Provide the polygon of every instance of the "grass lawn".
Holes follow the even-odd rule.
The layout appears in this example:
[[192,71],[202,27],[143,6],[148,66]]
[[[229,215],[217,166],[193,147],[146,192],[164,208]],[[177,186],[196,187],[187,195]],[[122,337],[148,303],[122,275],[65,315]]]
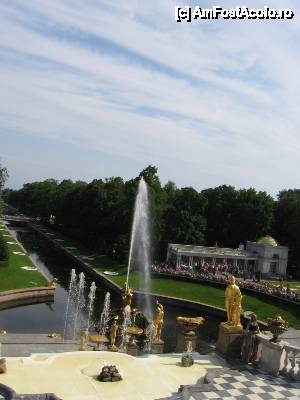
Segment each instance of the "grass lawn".
[[[184,282],[184,281],[160,278],[153,278],[151,282],[151,287],[150,291],[153,293],[176,297],[203,303],[219,307],[224,308],[225,292],[223,288],[218,288],[202,283]],[[281,303],[276,306],[274,299],[266,299],[251,295],[243,295],[242,306],[245,311],[251,311],[257,314],[258,318],[263,321],[267,321],[267,317],[273,317],[278,314],[288,321],[290,326],[300,330],[300,304],[286,303],[288,304]],[[139,277],[137,271],[130,274],[130,286],[135,289],[139,289]],[[110,277],[113,281],[121,286],[124,284],[126,277],[125,271],[122,275],[114,276]]]
[[[173,279],[153,278],[151,282],[151,292],[158,294],[181,298],[224,308],[224,298],[225,290],[222,288],[216,288],[204,283],[192,282],[186,282]],[[242,303],[242,306],[245,311],[250,311],[255,312],[260,320],[267,321],[267,317],[273,317],[278,314],[288,321],[290,326],[300,330],[300,304],[286,303],[281,303],[275,304],[276,300],[263,298],[258,295],[257,296],[251,295],[244,295]],[[118,272],[119,275],[107,277],[122,287],[126,281],[127,266],[124,264],[119,264],[108,257],[104,255],[95,254],[95,252],[87,249],[82,245],[64,236],[56,231],[42,227],[45,233],[55,233],[49,237],[53,238],[57,238],[65,240],[61,244],[68,247],[75,247],[76,249],[69,250],[75,255],[94,256],[94,260],[85,260],[99,272],[110,271]],[[130,273],[129,286],[135,289],[139,289],[139,273],[134,271]]]
[[[27,256],[13,254],[13,252],[24,252],[24,249],[18,244],[8,244],[8,248],[10,254],[8,262],[0,262],[0,291],[3,291],[15,289],[19,289],[47,285],[47,281],[45,277],[38,271],[31,271],[25,270],[20,267],[24,266],[35,267],[35,266],[29,257]],[[0,235],[11,235],[9,236],[4,236],[5,242],[13,242],[17,243],[6,228],[5,226],[0,224]]]

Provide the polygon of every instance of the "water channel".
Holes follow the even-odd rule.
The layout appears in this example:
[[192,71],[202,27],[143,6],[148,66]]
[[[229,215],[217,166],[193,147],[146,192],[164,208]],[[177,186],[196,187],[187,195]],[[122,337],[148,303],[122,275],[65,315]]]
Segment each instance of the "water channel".
[[[42,272],[46,275],[48,279],[57,278],[57,287],[55,291],[55,295],[54,302],[49,304],[37,304],[22,306],[0,311],[0,329],[4,329],[8,332],[13,333],[46,333],[55,332],[63,334],[70,276],[71,268],[75,269],[77,274],[81,272],[75,263],[61,253],[45,239],[35,232],[29,229],[19,228],[9,228],[12,234],[24,247],[34,262]],[[162,338],[165,342],[165,351],[170,352],[174,351],[176,344],[176,316],[198,316],[200,313],[183,307],[165,306],[165,318]],[[207,317],[202,314],[207,320],[201,328],[200,338],[208,342],[215,342],[219,320],[211,316]],[[94,323],[98,323],[103,306],[104,298],[108,288],[97,283],[94,311],[91,318]],[[111,307],[117,309],[120,304],[120,300],[119,296],[111,292]],[[87,288],[89,288],[92,281],[86,274]],[[86,291],[85,295],[87,300],[88,293]]]

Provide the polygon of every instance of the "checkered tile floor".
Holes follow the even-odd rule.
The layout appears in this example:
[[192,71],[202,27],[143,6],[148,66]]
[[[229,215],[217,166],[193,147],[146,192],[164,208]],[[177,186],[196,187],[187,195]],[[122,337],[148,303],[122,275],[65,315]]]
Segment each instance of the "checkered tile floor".
[[234,400],[274,400],[279,399],[300,400],[300,385],[295,383],[291,383],[279,378],[274,378],[270,376],[258,375],[254,375],[247,371],[243,371],[243,372],[232,370],[221,375],[213,379],[212,390],[195,393],[192,393],[191,399],[196,400],[211,399]]

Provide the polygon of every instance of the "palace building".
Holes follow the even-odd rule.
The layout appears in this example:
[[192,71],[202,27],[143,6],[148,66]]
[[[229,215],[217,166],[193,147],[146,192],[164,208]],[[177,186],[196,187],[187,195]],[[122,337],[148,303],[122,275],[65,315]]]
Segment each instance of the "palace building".
[[285,276],[287,267],[288,255],[288,247],[279,245],[271,236],[266,236],[255,242],[247,241],[246,246],[240,245],[238,249],[215,247],[210,247],[190,245],[172,244],[168,244],[167,258],[167,262],[172,263],[177,266],[184,264],[189,266],[202,265],[205,263],[215,264],[223,264],[234,265],[250,273],[255,273],[260,272],[262,277],[279,276]]

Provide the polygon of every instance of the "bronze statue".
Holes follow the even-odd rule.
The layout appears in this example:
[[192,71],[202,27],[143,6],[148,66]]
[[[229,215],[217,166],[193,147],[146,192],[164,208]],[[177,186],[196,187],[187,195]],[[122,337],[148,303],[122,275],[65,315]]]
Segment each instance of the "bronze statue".
[[229,283],[226,289],[225,294],[225,306],[227,313],[227,320],[226,325],[234,327],[241,327],[240,317],[241,311],[241,305],[242,295],[238,286],[236,285],[234,276],[229,276],[228,281]]
[[153,321],[154,327],[155,325],[156,332],[154,340],[157,342],[159,342],[160,341],[163,323],[164,313],[164,308],[162,304],[160,304],[157,300],[156,305],[156,313],[155,318]]
[[116,345],[115,344],[117,333],[119,326],[117,325],[118,317],[117,315],[113,320],[112,324],[110,328],[109,334],[110,344],[110,349],[116,349]]
[[80,349],[81,351],[85,351],[87,350],[87,346],[89,338],[89,332],[87,328],[86,328],[81,331],[80,342]]
[[131,305],[133,294],[131,290],[127,284],[125,284],[123,288],[122,301],[122,307],[124,310],[126,306],[130,306],[131,308]]

